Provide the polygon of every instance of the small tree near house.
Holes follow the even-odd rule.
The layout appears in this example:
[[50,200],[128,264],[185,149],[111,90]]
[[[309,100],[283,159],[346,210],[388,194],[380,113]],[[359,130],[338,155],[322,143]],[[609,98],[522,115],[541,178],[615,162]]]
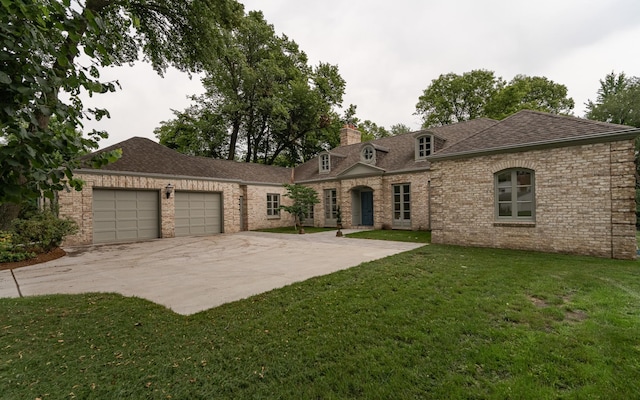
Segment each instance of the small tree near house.
[[295,229],[298,229],[300,233],[304,233],[302,226],[306,215],[311,207],[320,202],[317,192],[313,189],[309,187],[297,184],[284,184],[284,186],[287,190],[287,193],[283,195],[293,200],[293,204],[289,206],[280,206],[280,208],[294,216]]

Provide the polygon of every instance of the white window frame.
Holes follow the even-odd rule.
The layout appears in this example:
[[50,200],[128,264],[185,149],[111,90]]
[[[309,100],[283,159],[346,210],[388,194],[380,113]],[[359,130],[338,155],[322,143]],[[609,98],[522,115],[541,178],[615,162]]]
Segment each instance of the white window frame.
[[267,218],[273,219],[280,218],[280,194],[274,193],[267,193]]
[[[494,201],[495,205],[495,217],[496,221],[501,222],[509,221],[516,222],[535,222],[535,171],[524,168],[513,168],[499,171],[494,174],[495,197]],[[518,179],[520,173],[523,177],[529,175],[528,182],[524,179]],[[511,210],[509,214],[505,213],[507,209]],[[508,175],[509,180],[505,180]]]

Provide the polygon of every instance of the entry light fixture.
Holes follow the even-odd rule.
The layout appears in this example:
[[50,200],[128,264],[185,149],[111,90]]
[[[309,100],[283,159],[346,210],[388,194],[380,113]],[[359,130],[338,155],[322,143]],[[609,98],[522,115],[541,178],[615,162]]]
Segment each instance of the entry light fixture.
[[170,183],[166,185],[165,190],[166,198],[169,199],[174,188],[174,186]]

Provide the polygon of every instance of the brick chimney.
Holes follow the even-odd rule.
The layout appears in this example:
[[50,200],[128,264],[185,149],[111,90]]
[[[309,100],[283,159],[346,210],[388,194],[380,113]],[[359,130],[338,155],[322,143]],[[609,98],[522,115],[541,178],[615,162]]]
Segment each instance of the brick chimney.
[[355,126],[350,124],[346,124],[340,131],[340,146],[345,146],[353,144],[361,143],[361,132],[357,130]]

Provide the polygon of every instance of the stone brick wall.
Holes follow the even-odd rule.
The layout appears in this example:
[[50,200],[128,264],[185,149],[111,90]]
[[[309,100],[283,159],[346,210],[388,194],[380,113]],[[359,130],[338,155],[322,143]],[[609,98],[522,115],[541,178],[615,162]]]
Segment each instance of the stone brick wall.
[[247,226],[248,230],[265,229],[289,226],[293,226],[294,220],[292,216],[285,211],[281,210],[279,217],[267,216],[267,194],[280,194],[280,205],[291,205],[291,200],[283,195],[288,191],[281,185],[266,185],[262,186],[254,185],[247,185],[245,195],[247,219]]
[[338,204],[340,204],[344,228],[354,228],[353,220],[352,191],[364,188],[369,188],[373,190],[374,214],[374,229],[391,229],[393,220],[393,201],[392,184],[410,183],[411,193],[411,230],[429,230],[429,184],[430,174],[429,171],[418,173],[366,177],[346,179],[339,181],[330,181],[305,185],[311,187],[318,192],[321,202],[314,207],[314,226],[326,226],[324,211],[324,198],[323,194],[325,189],[337,189]]
[[[633,140],[619,142],[594,144],[509,154],[502,154],[463,159],[432,162],[432,239],[434,243],[442,243],[580,254],[627,259],[634,259],[636,255],[635,228],[635,190]],[[535,171],[535,223],[508,224],[496,222],[494,200],[494,173],[509,168],[527,168]]]
[[80,192],[73,191],[69,192],[63,191],[59,193],[60,215],[68,216],[76,221],[80,228],[78,234],[68,237],[64,244],[69,245],[84,245],[93,243],[93,188],[106,189],[157,190],[160,201],[160,230],[162,238],[175,237],[175,194],[168,199],[164,194],[164,187],[170,182],[174,187],[174,191],[193,191],[216,192],[222,193],[224,232],[228,233],[239,232],[240,226],[239,197],[241,193],[239,184],[230,182],[220,182],[208,180],[186,179],[177,179],[107,174],[78,173],[74,176],[85,181],[85,188]]

